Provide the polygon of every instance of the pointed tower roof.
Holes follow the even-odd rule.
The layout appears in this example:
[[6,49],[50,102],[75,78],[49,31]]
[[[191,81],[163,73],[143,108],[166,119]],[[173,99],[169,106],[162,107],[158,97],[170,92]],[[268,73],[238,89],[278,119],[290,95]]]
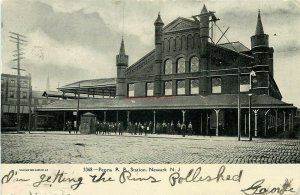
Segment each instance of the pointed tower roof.
[[203,9],[202,7],[201,14],[203,14],[208,13],[207,9],[204,3]]
[[119,55],[126,55],[125,50],[124,41],[122,36],[121,47],[120,48]]
[[257,23],[256,30],[255,34],[257,35],[261,34],[265,34],[264,33],[263,27],[260,14],[260,9],[258,13],[258,18]]
[[158,16],[154,24],[157,25],[159,24],[164,25],[164,24],[160,16],[160,12],[158,12]]
[[128,64],[128,55],[126,55],[125,51],[124,40],[122,35],[122,39],[119,53],[116,57],[117,66],[122,65],[122,66],[125,65],[127,66]]

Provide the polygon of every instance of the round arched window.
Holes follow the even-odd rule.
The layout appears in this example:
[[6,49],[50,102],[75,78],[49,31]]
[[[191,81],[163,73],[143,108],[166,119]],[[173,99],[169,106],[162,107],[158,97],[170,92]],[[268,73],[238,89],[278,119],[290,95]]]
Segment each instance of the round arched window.
[[178,58],[177,65],[177,73],[184,73],[185,71],[185,59],[184,58],[180,58],[179,60]]
[[190,68],[191,72],[198,72],[199,70],[199,58],[197,57],[192,57],[190,63]]
[[172,74],[172,61],[169,59],[165,61],[164,72],[166,74]]

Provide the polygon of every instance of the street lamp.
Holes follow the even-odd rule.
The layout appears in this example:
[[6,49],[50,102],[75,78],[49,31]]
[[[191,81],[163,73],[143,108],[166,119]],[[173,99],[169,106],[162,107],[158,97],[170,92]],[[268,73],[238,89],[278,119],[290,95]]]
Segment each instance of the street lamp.
[[256,75],[255,71],[252,70],[249,75],[250,79],[249,85],[250,83],[249,91],[252,90],[252,76],[256,76]]

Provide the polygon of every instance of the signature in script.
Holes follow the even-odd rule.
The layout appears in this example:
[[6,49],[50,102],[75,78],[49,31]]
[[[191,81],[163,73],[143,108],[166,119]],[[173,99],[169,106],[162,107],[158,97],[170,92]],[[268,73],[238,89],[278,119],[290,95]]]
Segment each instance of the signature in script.
[[265,181],[265,179],[260,179],[252,184],[250,187],[241,190],[245,195],[249,195],[270,194],[278,194],[282,195],[287,192],[295,192],[293,188],[291,186],[292,180],[290,180],[286,179],[283,185],[279,186],[271,187],[263,187],[263,185]]

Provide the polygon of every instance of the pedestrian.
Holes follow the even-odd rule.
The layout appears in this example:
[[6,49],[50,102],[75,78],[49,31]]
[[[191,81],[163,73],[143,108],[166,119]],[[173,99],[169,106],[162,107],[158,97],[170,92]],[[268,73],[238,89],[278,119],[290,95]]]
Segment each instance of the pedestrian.
[[118,124],[117,123],[113,123],[113,130],[116,136],[118,129]]
[[123,133],[124,127],[122,122],[118,122],[118,127],[119,135],[122,135]]
[[136,135],[138,130],[138,124],[139,123],[135,122],[134,127],[134,135]]
[[185,123],[182,123],[181,129],[182,133],[182,136],[185,137],[186,131],[186,127]]
[[141,124],[139,121],[138,126],[139,135],[142,135],[143,129],[144,128],[142,124]]
[[167,134],[171,134],[171,125],[172,124],[168,123],[167,124],[166,130],[167,128]]
[[153,125],[152,121],[150,121],[148,125],[149,127],[149,131],[151,135],[154,131],[153,126]]
[[175,127],[173,121],[171,121],[170,127],[171,131],[170,129],[172,135],[176,134],[175,133]]
[[102,135],[106,135],[107,130],[107,126],[106,122],[103,122],[103,124],[102,129],[103,127],[102,131]]
[[147,136],[147,133],[150,129],[149,124],[148,126],[147,122],[144,123],[145,129],[144,127],[145,132],[145,136]]
[[181,134],[181,125],[179,120],[176,126],[178,136],[179,135]]
[[193,127],[191,121],[190,121],[188,125],[188,135],[190,135],[190,137],[193,133]]
[[166,133],[167,129],[167,125],[165,121],[163,121],[162,126],[162,133]]
[[66,125],[67,125],[67,128],[69,132],[69,134],[71,134],[72,124],[71,126],[71,121],[68,121]]
[[161,125],[158,121],[156,125],[156,130],[157,134],[160,134],[161,132]]

